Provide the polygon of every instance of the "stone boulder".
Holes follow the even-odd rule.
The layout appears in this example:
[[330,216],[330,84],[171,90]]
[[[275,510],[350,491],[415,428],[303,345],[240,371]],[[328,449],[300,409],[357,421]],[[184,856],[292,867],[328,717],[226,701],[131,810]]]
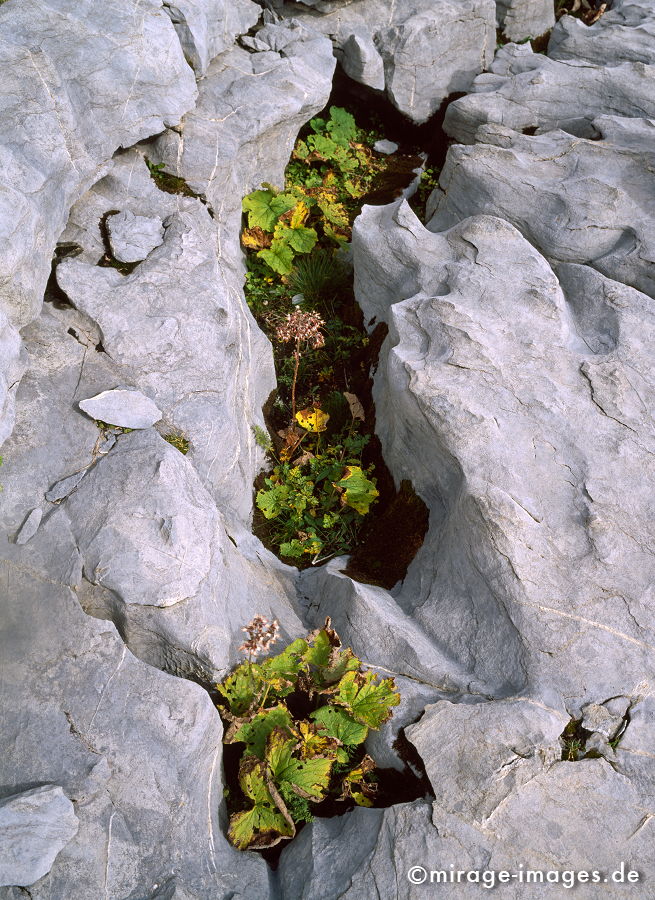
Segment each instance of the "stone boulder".
[[484,214],[501,216],[518,228],[549,260],[585,264],[655,297],[655,228],[651,213],[655,199],[655,186],[650,172],[655,162],[655,126],[650,120],[601,117],[592,122],[599,139],[582,139],[558,130],[537,136],[522,135],[498,125],[482,126],[478,132],[479,143],[471,147],[456,145],[450,148],[440,179],[440,185],[428,202],[429,229],[438,232],[471,215]]
[[526,130],[544,132],[557,128],[582,137],[595,137],[592,120],[603,115],[633,118],[655,118],[655,99],[652,88],[655,77],[655,67],[633,62],[625,62],[611,66],[596,65],[576,60],[553,60],[532,51],[528,44],[509,44],[498,51],[489,72],[476,77],[472,87],[472,93],[451,103],[446,113],[443,129],[460,143],[473,144],[480,125],[497,124],[520,132]]
[[70,842],[77,832],[79,825],[72,803],[64,794],[61,787],[53,785],[45,785],[4,798],[0,802],[0,886],[29,886],[45,876],[50,870],[58,853]]
[[16,328],[12,326],[5,313],[0,310],[0,447],[13,430],[15,417],[15,396],[17,388],[26,366],[26,355],[24,351],[19,333]]
[[613,0],[606,12],[590,27],[577,18],[566,15],[561,18],[553,29],[548,46],[548,56],[557,59],[584,60],[603,66],[613,66],[624,61],[639,62],[651,65],[655,63],[655,11],[650,0]]
[[186,58],[193,67],[198,76],[203,76],[212,60],[231,46],[236,36],[243,34],[256,24],[261,14],[261,7],[250,0],[175,0],[164,3],[164,9],[172,20]]
[[387,320],[390,329],[375,380],[376,422],[386,459],[396,479],[410,479],[430,510],[430,530],[394,600],[408,615],[478,679],[504,692],[533,691],[542,698],[567,697],[568,712],[578,714],[582,705],[619,695],[634,696],[637,684],[651,672],[652,620],[648,612],[655,563],[647,548],[652,522],[648,511],[655,489],[647,460],[655,437],[649,411],[653,387],[650,353],[653,302],[642,293],[610,280],[586,265],[559,266],[559,279],[542,255],[507,222],[492,217],[472,217],[442,234],[428,233],[404,202],[381,208],[367,207],[357,221],[353,240],[357,294],[366,316]]
[[3,124],[1,141],[3,160],[0,206],[0,304],[15,325],[23,326],[39,314],[56,241],[64,228],[71,205],[106,171],[106,165],[117,148],[130,145],[177,123],[193,105],[196,95],[194,74],[185,61],[174,27],[157,0],[149,0],[136,6],[115,0],[97,4],[60,0],[55,15],[44,0],[27,0],[0,6],[1,62],[4,75],[0,96]]
[[330,36],[334,42],[336,54],[345,72],[356,81],[378,90],[385,89],[389,100],[407,117],[417,124],[425,122],[437,111],[446,97],[453,92],[468,90],[475,76],[486,68],[494,57],[496,4],[490,0],[422,0],[390,4],[384,0],[361,0],[350,4],[316,4],[316,10],[301,12],[296,4],[286,4],[278,12],[284,17],[294,17]]
[[[177,212],[166,218],[165,240],[127,277],[114,269],[95,266],[80,257],[63,260],[57,268],[58,283],[74,305],[99,326],[103,348],[120,371],[120,382],[133,385],[149,397],[163,413],[167,427],[182,433],[191,443],[191,457],[226,516],[247,522],[252,506],[251,485],[261,464],[262,452],[254,445],[253,425],[263,426],[261,408],[276,384],[270,345],[256,325],[244,302],[237,279],[222,265],[214,222],[200,201],[184,197]],[[116,382],[104,386],[115,388]]]
[[555,25],[554,0],[496,0],[496,14],[498,27],[502,33],[508,40],[515,41],[538,37],[549,31]]

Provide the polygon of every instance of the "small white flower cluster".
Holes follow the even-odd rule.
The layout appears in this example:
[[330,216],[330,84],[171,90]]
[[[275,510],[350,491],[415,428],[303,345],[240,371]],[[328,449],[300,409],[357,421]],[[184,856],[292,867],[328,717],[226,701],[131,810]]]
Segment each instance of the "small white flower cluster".
[[239,651],[248,653],[250,657],[256,656],[262,652],[267,652],[276,641],[278,637],[279,629],[279,624],[276,619],[269,623],[267,619],[260,615],[256,615],[249,624],[241,630],[248,635],[248,639],[239,647]]

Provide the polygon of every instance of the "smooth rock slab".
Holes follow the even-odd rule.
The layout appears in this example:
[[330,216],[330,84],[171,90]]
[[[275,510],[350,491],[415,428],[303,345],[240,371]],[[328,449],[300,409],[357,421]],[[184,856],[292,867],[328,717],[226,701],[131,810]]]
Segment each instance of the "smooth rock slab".
[[147,428],[151,426],[161,419],[162,413],[153,401],[139,391],[123,389],[115,389],[102,392],[96,396],[79,401],[79,407],[93,419],[124,428],[138,429]]
[[586,26],[580,19],[567,15],[563,16],[554,27],[548,45],[547,56],[556,59],[586,60],[602,66],[612,66],[624,61],[629,61],[655,64],[655,8],[650,0],[613,0],[604,14],[591,26]]
[[14,543],[19,545],[26,544],[36,533],[41,522],[42,516],[42,512],[41,508],[37,507],[30,512],[17,535]]
[[73,805],[60,786],[45,785],[0,800],[0,885],[30,886],[49,872],[57,855],[77,833],[79,824]]
[[107,217],[107,226],[111,249],[114,257],[121,262],[130,263],[143,261],[149,253],[163,242],[164,232],[161,218],[157,217],[136,216],[131,211],[127,210]]
[[471,147],[456,145],[450,148],[440,178],[440,186],[428,201],[428,229],[439,232],[469,216],[480,214],[497,215],[514,224],[549,260],[589,264],[608,276],[655,297],[655,224],[651,213],[655,202],[655,183],[651,175],[655,162],[655,129],[649,120],[601,117],[591,122],[600,139],[586,140],[558,131],[532,136],[522,135],[498,125],[480,126],[476,138],[481,142]]
[[509,44],[498,51],[489,71],[475,78],[470,94],[449,104],[444,123],[444,130],[458,141],[473,144],[478,127],[485,124],[498,124],[519,132],[529,128],[547,131],[558,128],[583,137],[595,137],[592,120],[602,115],[642,118],[655,118],[655,97],[653,93],[655,67],[629,62],[609,66],[574,60],[552,60],[542,54],[532,52],[529,44]]
[[553,0],[496,0],[497,23],[503,35],[511,41],[518,41],[531,37],[539,37],[551,29],[555,25],[554,4]]
[[204,75],[210,62],[218,55],[232,45],[236,36],[246,32],[258,21],[262,9],[251,0],[168,0],[163,5],[173,23],[186,57],[199,77]]
[[191,68],[186,63],[172,23],[157,0],[147,0],[136,5],[119,0],[96,3],[59,0],[54,7],[48,0],[28,0],[0,4],[0,67],[4,74],[0,94],[2,172],[0,198],[0,304],[19,328],[38,316],[49,274],[55,244],[65,226],[70,207],[105,171],[114,151],[162,131],[168,125],[175,125],[196,100],[196,85]]

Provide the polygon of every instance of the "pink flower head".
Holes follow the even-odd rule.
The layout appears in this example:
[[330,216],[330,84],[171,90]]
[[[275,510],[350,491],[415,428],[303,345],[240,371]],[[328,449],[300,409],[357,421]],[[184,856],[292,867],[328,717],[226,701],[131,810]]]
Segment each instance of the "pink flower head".
[[240,629],[248,635],[248,639],[239,648],[239,652],[247,652],[250,657],[254,657],[263,652],[267,652],[276,641],[278,637],[279,629],[279,624],[276,619],[269,623],[267,619],[260,615],[256,615],[249,624]]

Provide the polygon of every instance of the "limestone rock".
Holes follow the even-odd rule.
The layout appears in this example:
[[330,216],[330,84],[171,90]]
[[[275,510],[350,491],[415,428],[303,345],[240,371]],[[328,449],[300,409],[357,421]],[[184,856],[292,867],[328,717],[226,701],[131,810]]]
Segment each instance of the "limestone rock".
[[457,145],[450,148],[440,179],[440,187],[428,202],[429,230],[440,231],[473,214],[499,215],[516,226],[549,260],[585,264],[655,297],[655,229],[650,212],[655,199],[655,187],[650,173],[655,157],[655,127],[647,120],[600,117],[592,123],[601,139],[586,140],[558,131],[533,136],[521,135],[498,125],[481,126],[477,135],[482,142],[472,147]]
[[353,32],[344,41],[342,47],[341,65],[345,73],[353,80],[377,90],[384,90],[385,82],[384,62],[370,35],[365,32]]
[[634,696],[635,687],[653,668],[648,656],[653,625],[648,611],[654,559],[646,549],[652,524],[649,508],[655,487],[647,460],[653,447],[651,350],[652,300],[637,291],[612,281],[585,265],[559,266],[557,277],[544,258],[507,221],[475,216],[441,235],[427,232],[404,202],[386,208],[367,207],[357,221],[353,240],[357,294],[367,320],[373,315],[388,322],[390,331],[382,350],[374,390],[377,425],[386,459],[396,479],[409,478],[430,509],[430,530],[394,600],[447,652],[481,681],[507,693],[527,690],[566,697],[571,715],[585,704],[620,695]]
[[153,401],[139,391],[130,389],[113,389],[102,392],[95,396],[79,401],[79,407],[93,419],[123,428],[136,429],[148,428],[161,419],[161,412]]
[[53,785],[44,785],[5,798],[0,801],[0,885],[30,886],[49,872],[57,855],[72,839],[78,831],[79,823],[71,802],[64,794],[61,787]]
[[496,0],[496,6],[497,24],[503,35],[511,41],[520,41],[530,37],[538,37],[549,31],[555,25],[554,4],[553,0]]
[[251,0],[220,0],[216,3],[209,0],[169,0],[164,5],[164,9],[171,18],[186,57],[198,76],[205,75],[210,61],[232,45],[236,36],[245,33],[256,24],[261,14],[261,8]]
[[133,385],[153,400],[164,416],[167,425],[190,439],[194,464],[209,486],[225,515],[246,522],[252,507],[252,483],[261,464],[262,452],[255,446],[252,425],[263,425],[261,410],[275,383],[270,343],[258,329],[244,301],[237,278],[222,261],[214,223],[201,201],[185,198],[178,212],[166,219],[166,239],[130,275],[124,276],[114,269],[91,265],[80,258],[64,259],[57,268],[57,280],[75,306],[99,325],[102,335],[102,345],[121,372],[120,382]]
[[[320,17],[314,11],[301,13],[297,4],[285,4],[280,11],[282,15],[297,18],[334,39],[336,54],[345,70],[353,79],[376,89],[385,88],[388,98],[403,114],[416,123],[423,123],[438,110],[443,100],[451,93],[468,90],[474,77],[486,68],[494,57],[496,5],[492,0],[414,0],[390,4],[384,0],[363,0],[355,3],[319,5]],[[384,69],[380,73],[380,59]]]
[[18,385],[26,367],[26,357],[19,333],[10,323],[5,313],[0,310],[0,447],[13,430],[15,415],[15,396]]
[[174,125],[193,104],[196,90],[192,71],[186,63],[172,23],[156,0],[149,0],[136,6],[115,0],[96,5],[65,0],[57,4],[56,16],[44,0],[1,4],[0,25],[4,38],[0,54],[4,75],[1,93],[3,169],[0,209],[0,304],[19,328],[38,315],[56,241],[65,226],[70,206],[100,177],[115,150],[162,131],[166,125]]
[[107,217],[107,226],[111,248],[114,257],[121,262],[130,263],[142,261],[155,247],[160,246],[163,240],[164,232],[161,219],[156,216],[150,217],[136,216],[128,210]]
[[207,199],[214,212],[221,235],[223,254],[231,241],[235,245],[230,257],[240,257],[236,236],[239,229],[242,196],[259,187],[264,180],[282,187],[284,171],[298,131],[303,124],[325,106],[329,97],[335,63],[330,42],[312,29],[293,22],[284,25],[267,25],[258,32],[256,45],[265,48],[253,53],[234,47],[213,60],[201,85],[197,105],[184,119],[184,140],[176,132],[167,132],[151,149],[154,161],[163,161],[167,170],[184,178],[193,189]]
[[34,900],[61,897],[79,900],[103,896],[115,898],[151,896],[153,886],[172,876],[197,900],[208,900],[240,890],[246,896],[268,897],[268,875],[263,860],[234,852],[222,834],[221,723],[206,692],[196,684],[167,675],[133,658],[111,624],[88,617],[65,584],[72,545],[61,518],[47,522],[25,548],[16,548],[16,554],[29,552],[30,569],[21,564],[22,556],[0,562],[3,591],[0,626],[3,721],[0,761],[0,781],[11,794],[11,785],[58,783],[75,805],[80,830],[58,854],[50,872],[29,889]]
[[42,516],[42,511],[39,506],[30,512],[17,534],[15,542],[21,545],[27,543],[35,534],[41,522]]
[[477,129],[483,124],[498,124],[519,132],[527,129],[545,131],[558,128],[583,137],[595,137],[592,120],[602,115],[621,116],[631,118],[653,118],[655,114],[655,100],[652,89],[655,68],[641,63],[625,62],[609,66],[574,60],[552,60],[542,54],[532,52],[528,44],[509,44],[499,50],[488,72],[475,78],[470,94],[451,103],[446,113],[443,129],[458,141],[467,144],[474,143]]
[[587,26],[577,18],[566,15],[561,18],[553,29],[548,46],[548,56],[557,59],[586,60],[602,66],[612,66],[624,61],[640,62],[651,65],[655,63],[655,11],[650,0],[613,0],[604,14],[591,26]]

